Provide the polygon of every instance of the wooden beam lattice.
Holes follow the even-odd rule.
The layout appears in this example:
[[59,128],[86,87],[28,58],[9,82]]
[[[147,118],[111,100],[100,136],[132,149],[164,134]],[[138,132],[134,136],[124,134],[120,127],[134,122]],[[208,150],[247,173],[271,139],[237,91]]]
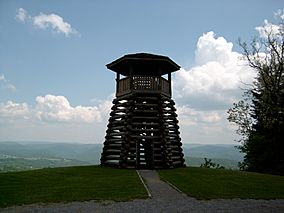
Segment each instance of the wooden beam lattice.
[[117,98],[113,101],[113,105],[105,138],[104,146],[101,158],[101,164],[115,166],[123,168],[172,168],[184,166],[184,160],[182,152],[180,135],[179,137],[177,114],[175,112],[174,101],[168,97],[161,94],[139,94],[135,93],[127,96]]

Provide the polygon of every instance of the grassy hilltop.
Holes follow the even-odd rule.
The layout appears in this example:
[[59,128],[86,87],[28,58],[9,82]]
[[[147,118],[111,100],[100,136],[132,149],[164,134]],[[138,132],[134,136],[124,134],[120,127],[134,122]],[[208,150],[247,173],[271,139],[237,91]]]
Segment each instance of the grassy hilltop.
[[215,199],[220,198],[229,199],[233,198],[250,199],[284,199],[284,176],[279,176],[247,172],[235,171],[223,169],[209,169],[194,167],[187,167],[185,168],[180,168],[172,170],[160,170],[159,173],[162,179],[166,180],[180,189],[189,196],[199,199]]
[[147,198],[147,193],[140,181],[135,170],[130,170],[107,168],[96,166],[83,166],[81,167],[76,167],[54,168],[29,171],[4,173],[0,173],[0,207],[4,207],[14,205],[18,205],[36,203],[65,202],[76,201],[99,200],[112,200],[119,201],[130,200],[134,198]]
[[[141,198],[147,198],[147,193],[135,170],[108,168],[97,166],[82,166],[77,167],[53,168],[18,172],[0,173],[0,208],[9,206],[36,203],[46,203],[97,200],[108,200],[123,201]],[[196,167],[183,168],[168,170],[158,170],[162,179],[167,181],[176,186],[185,193],[190,196],[199,199],[231,198],[254,199],[284,199],[284,177],[228,170],[198,168]]]

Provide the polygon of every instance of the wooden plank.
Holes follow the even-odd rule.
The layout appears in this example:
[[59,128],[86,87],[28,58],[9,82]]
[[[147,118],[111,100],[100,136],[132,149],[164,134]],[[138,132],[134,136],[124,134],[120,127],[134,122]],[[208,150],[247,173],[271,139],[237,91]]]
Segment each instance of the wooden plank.
[[160,126],[160,123],[156,122],[155,123],[153,122],[149,123],[151,122],[141,122],[143,123],[139,122],[134,122],[133,121],[132,126],[152,126],[150,127],[155,126]]
[[136,132],[147,132],[150,133],[148,132],[152,133],[161,131],[158,129],[144,129],[132,128],[131,131]]
[[123,139],[119,138],[107,138],[109,139],[105,140],[105,144],[106,142],[109,143],[122,143],[123,141]]
[[106,134],[105,138],[107,142],[108,141],[112,139],[120,139],[121,142],[123,140],[121,135],[117,135],[115,136],[107,134]]
[[136,102],[135,107],[151,107],[155,108],[159,107],[159,104],[151,103],[137,103]]
[[114,110],[110,112],[110,116],[117,115],[115,114],[121,113],[126,114],[127,112],[127,110],[125,109],[117,109],[115,110]]
[[151,114],[156,113],[157,115],[158,111],[159,110],[154,109],[156,110],[143,110],[145,109],[141,110],[136,109],[135,108],[134,113],[142,113]]
[[108,137],[121,136],[126,135],[126,133],[124,132],[111,132],[113,133],[108,133],[107,135]]
[[172,164],[174,165],[178,165],[183,166],[183,162],[181,161],[173,161]]
[[106,157],[110,155],[115,155],[120,156],[120,150],[113,151],[105,150],[104,155]]
[[146,120],[144,121],[149,120],[147,121],[152,120],[157,120],[160,118],[158,117],[153,117],[155,116],[149,117],[137,116],[133,116],[132,119],[135,120],[142,120],[142,121]]
[[114,155],[107,155],[103,157],[105,161],[106,160],[119,160],[122,158],[120,156]]
[[123,119],[124,120],[112,120],[108,125],[108,127],[112,126],[125,125],[126,123],[127,122]]
[[117,114],[119,115],[114,115],[110,117],[109,121],[113,121],[119,119],[124,119],[126,115],[127,114],[121,114],[123,115]]
[[180,160],[181,158],[181,156],[172,156],[172,160]]
[[140,97],[136,97],[137,100],[147,101],[148,100],[155,100],[155,101],[159,99],[159,97],[155,96],[144,96]]
[[109,132],[113,131],[114,133],[116,131],[125,132],[126,128],[125,126],[114,126],[110,127],[106,130]]
[[129,137],[139,139],[157,139],[162,137],[160,136],[144,136],[132,135]]

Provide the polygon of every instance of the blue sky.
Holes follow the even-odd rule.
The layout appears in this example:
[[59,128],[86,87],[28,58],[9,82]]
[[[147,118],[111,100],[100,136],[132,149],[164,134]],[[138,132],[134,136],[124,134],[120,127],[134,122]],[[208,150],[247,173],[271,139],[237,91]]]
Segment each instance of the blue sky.
[[128,53],[146,52],[167,55],[182,67],[181,71],[177,72],[173,78],[174,88],[174,96],[180,116],[183,143],[234,143],[235,138],[234,129],[226,120],[226,110],[241,96],[239,80],[252,81],[253,72],[236,59],[242,53],[237,44],[238,38],[249,40],[258,33],[255,28],[263,25],[265,19],[274,22],[274,12],[284,9],[283,1],[273,0],[227,1],[223,0],[209,1],[170,1],[166,0],[154,1],[72,1],[68,0],[54,1],[24,1],[0,0],[0,141],[6,140],[61,141],[88,143],[102,143],[115,87],[115,74],[105,68],[106,64]]

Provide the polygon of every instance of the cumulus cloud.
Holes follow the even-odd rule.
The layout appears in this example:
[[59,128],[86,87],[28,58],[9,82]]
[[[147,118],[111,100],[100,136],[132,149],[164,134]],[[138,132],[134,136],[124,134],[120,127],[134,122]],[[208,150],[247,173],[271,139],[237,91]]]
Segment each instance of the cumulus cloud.
[[50,95],[40,96],[36,97],[36,104],[34,107],[30,106],[26,103],[17,103],[10,101],[6,103],[0,103],[0,118],[5,119],[16,118],[20,119],[25,118],[29,118],[35,121],[65,123],[86,123],[103,122],[109,110],[111,105],[111,101],[105,101],[96,106],[71,106],[67,98],[63,96],[57,96],[48,94]]
[[64,36],[68,36],[71,34],[78,34],[77,30],[76,30],[68,23],[63,20],[63,18],[58,15],[51,13],[53,14],[48,14],[40,13],[40,15],[33,17],[33,25],[41,29],[46,29],[51,28],[53,32],[62,33],[66,35]]
[[182,140],[183,138],[183,143],[203,143],[207,144],[214,143],[232,143],[237,137],[234,132],[234,130],[229,124],[226,119],[226,112],[223,110],[197,110],[185,105],[177,106],[178,119],[180,122],[181,134]]
[[69,122],[84,122],[88,123],[97,122],[101,122],[103,118],[104,104],[97,106],[78,106],[74,107],[70,105],[69,101],[63,96],[45,95],[47,96],[38,96],[36,99],[37,104],[36,107],[36,115],[40,120],[45,121]]
[[246,62],[240,60],[241,56],[239,53],[232,51],[233,45],[232,43],[228,42],[222,37],[216,37],[214,32],[208,32],[199,38],[195,55],[196,65],[189,70],[183,69],[176,73],[174,81],[174,89],[176,97],[180,103],[188,103],[193,109],[212,110],[228,109],[226,108],[239,98],[242,92],[239,88],[244,86],[244,83],[251,83],[255,75],[255,73],[244,63]]
[[207,32],[198,39],[195,52],[195,65],[189,69],[183,68],[175,74],[173,80],[174,90],[174,94],[177,104],[177,109],[181,126],[182,136],[191,142],[212,143],[232,143],[236,137],[226,118],[227,116],[226,112],[233,102],[237,102],[240,99],[243,92],[241,89],[247,86],[243,83],[251,84],[256,74],[242,59],[242,54],[233,51],[233,44],[229,42],[223,37],[218,37],[212,32]]
[[258,32],[261,37],[263,38],[267,38],[268,35],[280,36],[280,27],[281,27],[280,25],[276,25],[271,23],[267,20],[264,20],[264,22],[263,26],[260,26],[255,28]]
[[1,118],[5,118],[10,120],[11,119],[15,119],[20,118],[27,119],[30,113],[28,105],[25,103],[17,103],[10,101],[6,102],[8,103],[0,103],[0,116]]
[[17,11],[15,18],[16,20],[20,22],[25,22],[28,18],[29,20],[29,18],[28,14],[26,10],[22,8],[19,8]]
[[26,10],[20,7],[17,11],[15,18],[18,21],[23,23],[28,22],[32,24],[35,27],[39,29],[45,30],[46,29],[51,29],[52,32],[57,33],[61,33],[65,35],[67,37],[70,35],[77,35],[79,36],[80,34],[76,29],[72,27],[70,23],[66,22],[62,17],[58,15],[53,13],[49,14],[41,13],[39,15],[35,16],[30,16]]
[[222,120],[222,112],[218,111],[204,111],[193,109],[188,106],[184,105],[177,107],[177,110],[180,122],[182,124],[194,126],[199,124],[200,123],[205,123],[210,124],[220,122],[218,121]]
[[0,134],[2,140],[27,140],[50,141],[61,141],[93,143],[94,142],[101,143],[103,139],[108,115],[112,102],[109,100],[100,101],[92,106],[72,106],[66,97],[62,96],[48,95],[43,96],[37,96],[35,105],[29,105],[26,103],[18,103],[11,101],[0,103]]
[[227,42],[224,37],[219,37],[215,38],[215,36],[214,32],[210,31],[202,35],[199,39],[197,43],[197,48],[195,52],[195,59],[198,65],[203,65],[209,62],[218,62],[224,64],[228,63],[228,58],[234,57],[238,53],[232,52],[233,45],[231,42]]
[[275,19],[279,20],[279,23],[282,23],[278,25],[272,23],[265,19],[263,25],[255,28],[256,30],[262,38],[266,38],[269,36],[267,35],[277,36],[275,37],[281,36],[279,37],[283,36],[281,32],[281,31],[283,32],[284,28],[283,30],[284,24],[283,26],[284,20],[284,8],[283,10],[279,10],[273,15],[275,15]]

